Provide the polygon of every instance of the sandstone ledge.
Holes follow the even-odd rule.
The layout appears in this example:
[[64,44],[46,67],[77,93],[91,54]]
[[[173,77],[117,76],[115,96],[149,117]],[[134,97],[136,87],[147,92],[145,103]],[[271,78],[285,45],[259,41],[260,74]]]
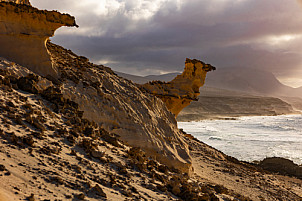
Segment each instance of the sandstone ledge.
[[0,42],[1,46],[0,51],[0,56],[4,57],[22,65],[41,75],[45,76],[49,75],[57,77],[57,71],[53,66],[51,62],[50,57],[46,48],[46,42],[48,38],[54,35],[55,30],[62,26],[77,26],[74,17],[67,14],[62,14],[56,11],[43,11],[25,4],[17,4],[10,2],[0,2]]

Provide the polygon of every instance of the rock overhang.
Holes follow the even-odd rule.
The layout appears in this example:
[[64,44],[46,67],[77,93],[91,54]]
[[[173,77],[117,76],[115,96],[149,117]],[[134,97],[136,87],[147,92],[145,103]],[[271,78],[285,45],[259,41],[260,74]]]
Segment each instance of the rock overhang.
[[[45,76],[49,75],[60,78],[63,83],[63,93],[64,97],[75,101],[81,108],[84,112],[85,118],[90,119],[101,125],[110,132],[120,135],[122,140],[126,141],[130,146],[139,146],[151,156],[170,167],[176,168],[182,172],[191,172],[191,165],[192,163],[188,147],[184,140],[182,135],[178,129],[175,117],[168,111],[163,102],[151,95],[142,93],[136,86],[107,72],[106,68],[99,72],[97,69],[90,71],[83,71],[79,79],[79,83],[70,83],[74,79],[62,81],[63,73],[70,78],[77,73],[79,62],[76,62],[76,66],[73,66],[74,55],[66,62],[62,62],[66,65],[60,67],[61,63],[56,62],[58,58],[64,56],[59,54],[50,58],[51,49],[46,49],[46,43],[49,37],[53,36],[56,29],[62,26],[77,26],[74,17],[54,11],[42,11],[27,5],[4,2],[0,2],[0,56],[4,57],[21,65],[40,75]],[[99,82],[102,87],[95,90],[88,90],[80,83],[87,78],[93,78]],[[86,69],[90,65],[86,60],[80,69]],[[133,101],[133,93],[137,93],[134,97],[139,97],[137,101]],[[64,49],[65,55],[69,54]],[[71,70],[66,72],[67,68]],[[57,50],[61,49],[56,47]]]
[[67,14],[62,14],[56,11],[52,11],[40,10],[27,4],[20,4],[2,1],[0,4],[0,56],[1,56],[22,65],[43,76],[47,76],[58,77],[57,71],[53,65],[46,47],[46,41],[53,36],[55,31],[61,26],[78,27],[75,21],[75,18]]

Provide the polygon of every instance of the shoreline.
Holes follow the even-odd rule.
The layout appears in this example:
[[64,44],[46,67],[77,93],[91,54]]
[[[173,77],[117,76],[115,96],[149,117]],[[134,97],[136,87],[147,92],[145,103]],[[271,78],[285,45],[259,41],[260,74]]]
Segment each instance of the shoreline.
[[[211,181],[211,183],[225,187],[230,190],[248,197],[248,200],[293,200],[300,199],[302,195],[301,183],[301,179],[295,178],[292,174],[291,178],[283,172],[275,172],[269,169],[264,169],[259,165],[257,164],[239,160],[226,154],[219,150],[197,139],[193,136],[189,134],[185,134],[187,137],[187,141],[191,148],[195,178],[201,181]],[[292,192],[299,197],[296,198],[290,198]],[[283,195],[287,195],[284,198]]]
[[[198,122],[207,121],[224,120],[239,120],[240,118],[247,117],[268,117],[285,116],[298,115],[302,115],[302,110],[300,111],[298,110],[292,113],[285,114],[267,115],[252,115],[254,114],[248,115],[241,115],[225,116],[221,115],[221,116],[216,115],[209,117],[210,116],[206,117],[202,118],[203,117],[198,118],[198,120],[186,120],[188,121],[180,120],[176,119],[178,123],[179,122]],[[182,119],[184,117],[180,118]]]
[[[293,127],[291,123],[287,124],[285,119],[289,118],[290,122],[294,119],[301,119],[301,114],[285,114],[287,115],[267,116],[245,116],[236,118],[216,119],[210,119],[198,121],[184,122],[178,122],[178,128],[185,132],[189,133],[200,141],[221,151],[226,154],[236,158],[241,161],[258,164],[257,163],[267,158],[275,157],[279,157],[293,161],[296,165],[302,165],[302,160],[298,159],[299,152],[292,149],[290,146],[299,147],[301,143],[301,139],[300,132],[294,132],[295,130],[300,128],[297,123]],[[275,122],[281,122],[281,125],[274,123]],[[238,130],[238,125],[241,129],[241,131]],[[283,134],[287,132],[287,136]],[[272,140],[275,136],[276,140]],[[267,120],[262,120],[263,117]],[[253,150],[257,151],[254,154]],[[297,134],[292,135],[293,132]],[[262,127],[264,122],[264,128]],[[256,145],[259,148],[255,148]]]

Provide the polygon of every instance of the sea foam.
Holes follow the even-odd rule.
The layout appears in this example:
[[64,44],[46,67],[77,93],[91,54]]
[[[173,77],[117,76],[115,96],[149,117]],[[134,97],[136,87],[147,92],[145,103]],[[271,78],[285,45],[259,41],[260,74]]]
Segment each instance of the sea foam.
[[197,122],[178,122],[179,128],[182,128],[186,132],[191,134],[200,140],[220,150],[229,155],[245,161],[258,161],[263,159],[266,157],[274,157],[272,156],[283,157],[292,160],[298,164],[302,164],[302,115],[283,115],[279,116],[266,116],[246,117],[242,117],[236,120],[208,120]]

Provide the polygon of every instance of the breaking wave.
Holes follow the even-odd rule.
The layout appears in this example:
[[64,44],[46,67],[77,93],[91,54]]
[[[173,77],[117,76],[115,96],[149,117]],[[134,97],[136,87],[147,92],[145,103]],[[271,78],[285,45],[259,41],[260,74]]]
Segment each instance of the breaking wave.
[[271,157],[275,156],[287,158],[298,164],[302,164],[302,115],[283,115],[281,116],[268,116],[246,117],[242,117],[236,120],[209,120],[197,122],[178,122],[179,127],[188,133],[193,135],[200,140],[220,150],[229,155],[237,158],[241,160],[250,161],[261,160],[267,157]]

